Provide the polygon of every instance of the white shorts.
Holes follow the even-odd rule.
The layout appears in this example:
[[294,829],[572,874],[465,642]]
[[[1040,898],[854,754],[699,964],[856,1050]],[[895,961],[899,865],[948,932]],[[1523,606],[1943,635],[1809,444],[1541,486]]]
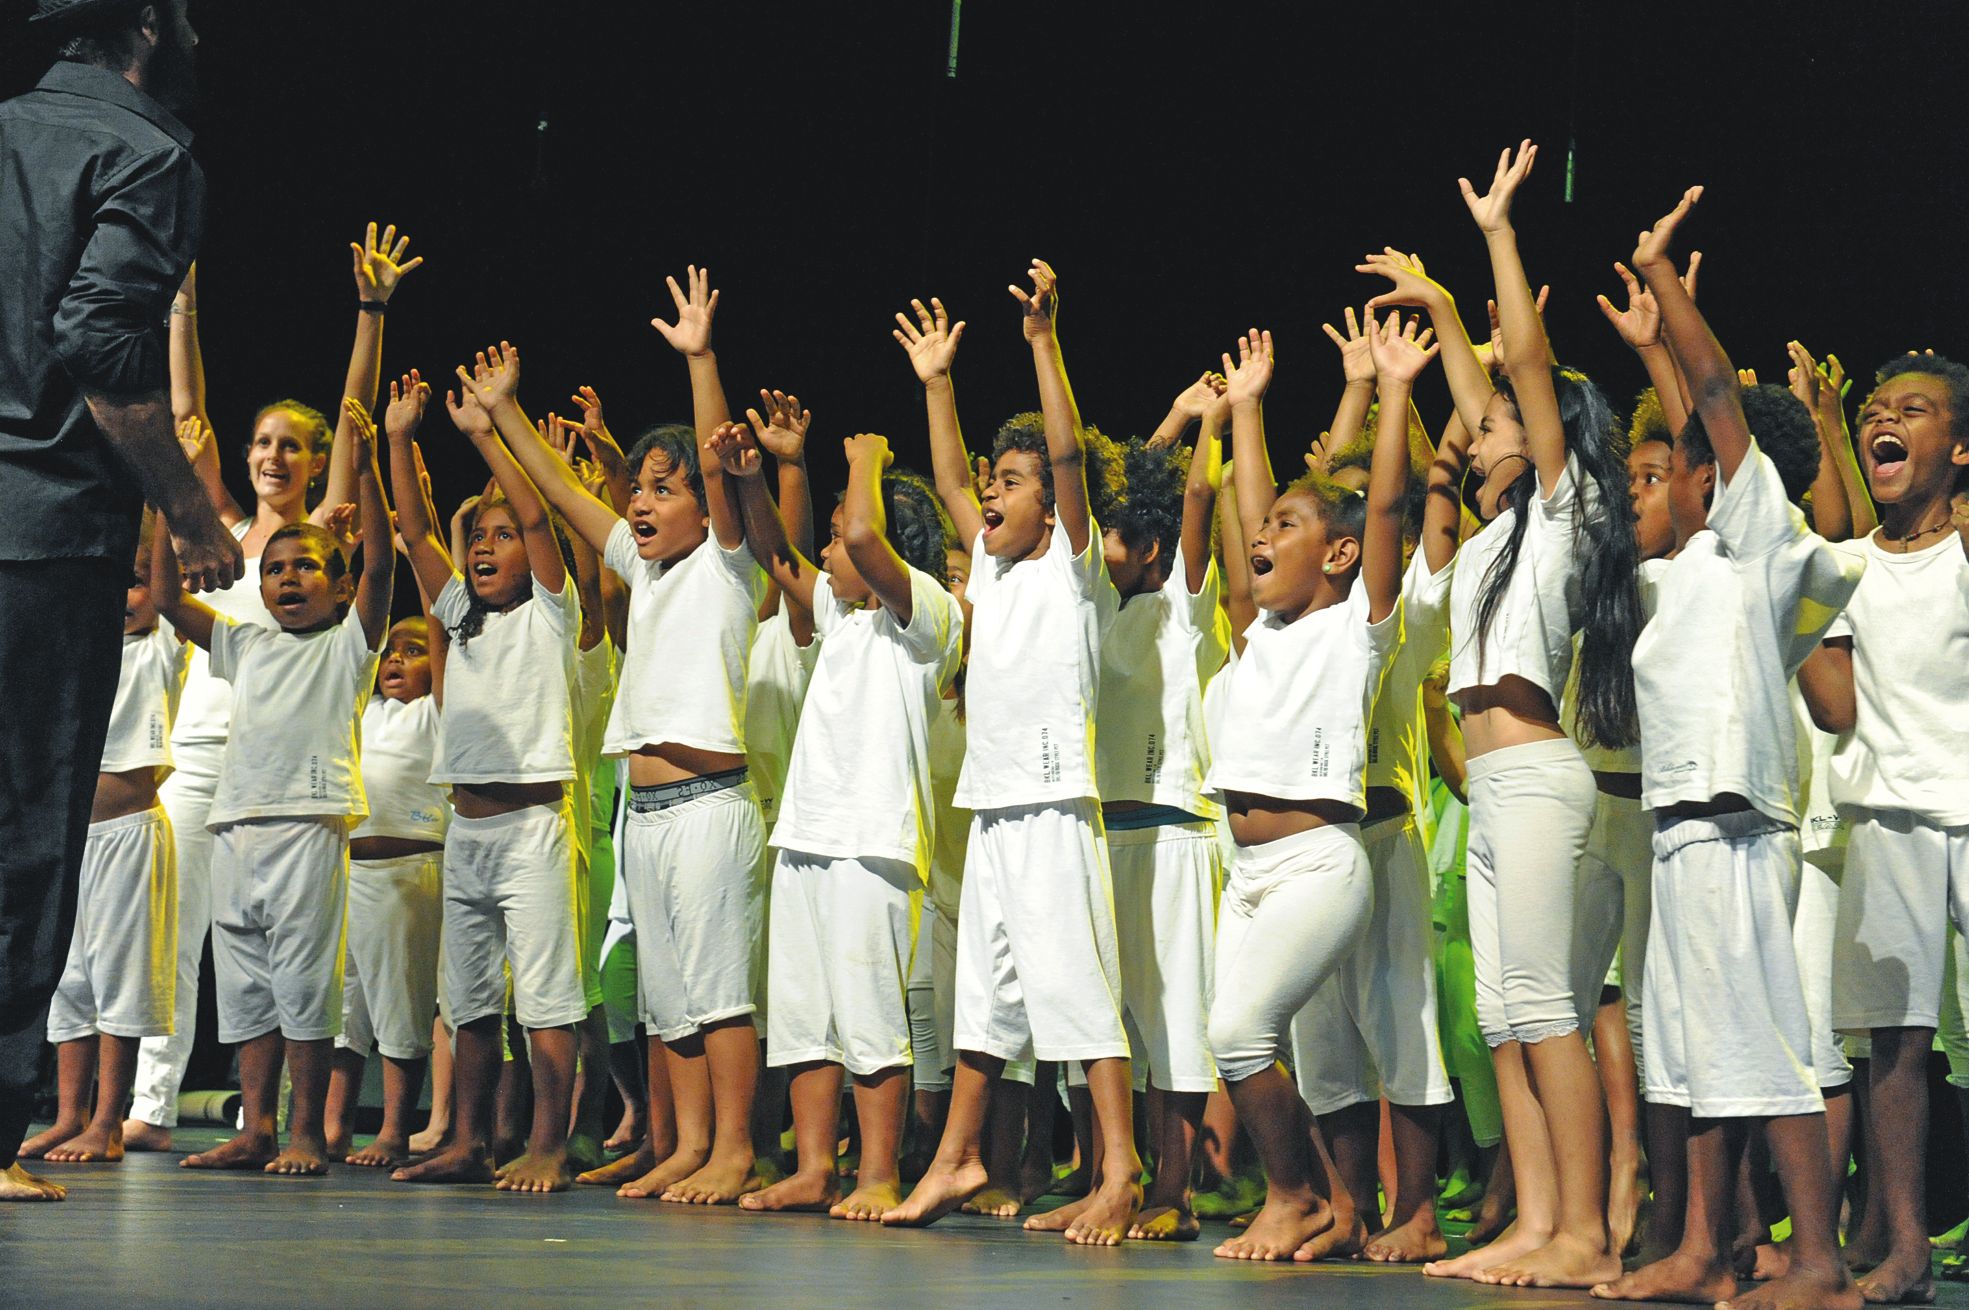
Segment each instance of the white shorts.
[[179,925],[174,833],[162,806],[147,811],[90,824],[80,871],[77,913],[66,965],[49,1007],[48,1040],[57,1044],[101,1034],[129,1038],[164,1036],[173,1031]]
[[1438,1037],[1434,941],[1426,853],[1412,817],[1389,818],[1361,831],[1373,882],[1373,913],[1359,946],[1320,987],[1292,1022],[1293,1065],[1302,1097],[1315,1115],[1323,1115],[1384,1096],[1402,1106],[1439,1105],[1454,1099]]
[[552,1028],[576,1024],[588,1013],[581,969],[576,913],[576,862],[569,807],[530,806],[486,818],[454,817],[446,834],[443,867],[443,977],[448,1021],[454,1028],[507,1013],[509,964],[514,1014],[524,1028]]
[[777,853],[772,879],[768,960],[767,1064],[773,1067],[824,1062],[841,1065],[853,1076],[867,1076],[913,1063],[907,993],[924,882],[915,866],[887,858],[840,859],[782,850]]
[[909,1003],[914,1086],[920,1091],[949,1091],[956,1062],[954,1042],[955,1011],[954,986],[957,938],[956,923],[939,912],[927,895],[921,912],[909,983]]
[[955,974],[956,1048],[1010,1061],[1127,1058],[1130,1052],[1122,1021],[1123,996],[1107,846],[1097,801],[1082,798],[1051,803],[980,810],[972,815],[962,889]]
[[690,1036],[710,1024],[753,1014],[757,1008],[767,897],[764,828],[752,784],[745,782],[654,812],[629,811],[621,847],[623,875],[635,928],[642,1021],[664,1043]]
[[1833,970],[1833,1026],[1843,1032],[1858,1032],[1880,1027],[1934,1028],[1938,1027],[1949,921],[1961,929],[1969,925],[1969,825],[1942,828],[1906,811],[1853,811],[1834,939]]
[[1653,917],[1645,983],[1644,1020],[1649,1059],[1644,1090],[1649,1103],[1686,1107],[1698,1119],[1817,1114],[1824,1108],[1813,1066],[1811,1024],[1791,936],[1801,857],[1797,830],[1753,811],[1675,821],[1656,832]]
[[274,818],[233,823],[215,831],[211,861],[212,942],[220,1042],[241,1044],[278,1029],[288,1041],[331,1039],[340,1032],[348,875],[348,826],[341,817],[327,818]]
[[374,1050],[393,1060],[408,1061],[426,1058],[431,1052],[443,916],[442,851],[432,851],[376,861],[351,860],[342,1034],[335,1044],[367,1057]]
[[1321,826],[1264,844],[1239,848],[1220,905],[1216,951],[1217,967],[1208,1036],[1219,1072],[1227,1082],[1240,1082],[1261,1072],[1288,1053],[1290,1022],[1325,982],[1338,971],[1366,933],[1374,912],[1374,881],[1357,824]]
[[1832,960],[1840,889],[1835,876],[1808,856],[1802,863],[1797,903],[1793,918],[1793,941],[1812,1030],[1812,1060],[1817,1084],[1822,1091],[1845,1086],[1852,1081],[1852,1068],[1832,1024]]
[[1138,1068],[1145,1062],[1148,1083],[1169,1092],[1207,1092],[1216,1088],[1216,1072],[1208,1041],[1208,1023],[1215,964],[1216,909],[1224,874],[1213,824],[1201,822],[1108,832],[1117,938],[1131,1044],[1139,1037]]

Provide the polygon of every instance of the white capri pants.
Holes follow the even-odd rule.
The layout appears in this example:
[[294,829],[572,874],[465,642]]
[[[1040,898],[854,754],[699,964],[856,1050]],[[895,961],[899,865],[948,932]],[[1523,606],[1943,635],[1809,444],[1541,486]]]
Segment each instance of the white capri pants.
[[1107,847],[1098,802],[1081,799],[979,810],[972,817],[961,896],[955,980],[957,1050],[978,1052],[1005,1061],[1128,1058],[1130,1050],[1122,1022],[1123,997]]
[[690,1036],[711,1024],[756,1013],[768,889],[764,825],[752,783],[748,781],[654,812],[629,811],[624,830],[622,872],[635,931],[642,1022],[664,1043]]
[[1853,811],[1835,929],[1833,965],[1833,1024],[1841,1032],[1865,1032],[1877,1027],[1938,1028],[1947,950],[1947,930],[1951,919],[1959,931],[1969,925],[1969,825],[1943,828],[1907,811]]
[[1167,1091],[1208,1093],[1216,1088],[1216,1072],[1207,1037],[1215,961],[1216,909],[1224,875],[1214,825],[1201,821],[1184,825],[1168,825],[1108,832],[1121,977],[1131,1043],[1139,1038],[1148,1083]]
[[49,1006],[48,1041],[58,1044],[103,1034],[130,1039],[167,1035],[172,1031],[177,962],[178,911],[173,834],[166,812],[159,805],[143,812],[90,824],[80,870],[77,917],[64,971]]
[[956,924],[938,911],[932,899],[924,898],[909,978],[908,999],[914,1086],[919,1091],[938,1092],[950,1090],[956,1058],[954,1043],[955,1007],[953,990],[957,943]]
[[134,1081],[130,1117],[160,1127],[175,1127],[178,1121],[178,1098],[195,1039],[201,960],[211,921],[210,862],[213,838],[205,823],[215,793],[225,742],[173,744],[174,768],[160,785],[158,795],[172,826],[176,858],[178,939],[171,1034],[142,1040]]
[[1791,935],[1799,879],[1800,847],[1796,829],[1754,811],[1671,821],[1657,831],[1652,928],[1643,1009],[1650,1060],[1644,1090],[1649,1103],[1686,1107],[1695,1118],[1729,1118],[1817,1114],[1824,1109],[1813,1063],[1812,1028]]
[[395,1061],[425,1059],[431,1052],[443,917],[442,851],[431,851],[375,861],[350,861],[347,957],[345,962],[343,1030],[336,1044],[366,1057],[374,1050]]
[[915,866],[892,859],[828,857],[780,849],[772,877],[768,963],[767,1063],[772,1067],[823,1062],[841,1065],[859,1078],[913,1063],[907,993],[924,881]]
[[1600,795],[1590,770],[1573,742],[1564,738],[1503,748],[1468,761],[1470,824],[1466,858],[1468,899],[1479,1027],[1491,1048],[1509,1041],[1532,1043],[1577,1032],[1581,1027],[1580,988],[1589,986],[1596,1000],[1608,960],[1592,961],[1593,945],[1607,935],[1607,923],[1581,922],[1586,913],[1609,914],[1598,895],[1582,894],[1582,861]]
[[348,875],[348,826],[341,816],[326,818],[272,818],[231,823],[215,832],[211,858],[212,934],[220,1042],[241,1044],[278,1029],[288,1041],[331,1039],[340,1032]]
[[506,1014],[509,965],[514,1015],[524,1028],[552,1028],[577,1024],[588,1012],[581,968],[576,908],[577,870],[569,806],[530,806],[486,818],[454,817],[447,831],[442,872],[444,993],[452,1028]]
[[1314,1114],[1323,1115],[1385,1096],[1403,1107],[1446,1104],[1454,1095],[1442,1057],[1438,1032],[1432,908],[1426,853],[1412,817],[1388,818],[1361,831],[1373,883],[1372,915],[1360,944],[1319,988],[1292,1022],[1293,1065],[1302,1098]]
[[1220,905],[1216,950],[1217,972],[1209,1024],[1209,1040],[1221,1077],[1235,1084],[1264,1071],[1286,1054],[1291,1020],[1355,950],[1365,934],[1374,912],[1374,880],[1357,824],[1322,826],[1260,845],[1238,848]]

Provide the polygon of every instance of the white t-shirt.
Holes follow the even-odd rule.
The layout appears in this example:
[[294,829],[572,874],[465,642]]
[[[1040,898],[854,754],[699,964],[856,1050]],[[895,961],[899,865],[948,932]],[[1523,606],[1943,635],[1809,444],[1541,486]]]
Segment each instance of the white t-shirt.
[[99,772],[120,773],[149,766],[160,782],[172,769],[171,742],[173,715],[178,706],[192,644],[181,640],[166,621],[160,619],[150,632],[124,635],[120,673]]
[[632,635],[623,664],[619,691],[605,734],[603,752],[614,757],[666,743],[738,755],[745,751],[746,665],[765,585],[765,575],[744,543],[728,551],[712,536],[673,566],[641,559],[626,520],[612,528],[603,560],[630,588],[628,631]]
[[[1459,548],[1450,567],[1451,661],[1448,695],[1494,685],[1509,675],[1524,678],[1558,701],[1568,678],[1581,611],[1579,542],[1574,539],[1584,513],[1598,513],[1598,499],[1575,458],[1569,455],[1563,474],[1549,496],[1534,495],[1531,505],[1503,513]],[[1515,570],[1493,613],[1480,653],[1478,607],[1488,575],[1504,552],[1518,514],[1528,516]]]
[[1734,793],[1779,823],[1798,825],[1803,801],[1789,682],[1858,584],[1862,567],[1811,530],[1787,496],[1777,469],[1753,441],[1734,478],[1717,484],[1705,526],[1658,575],[1655,612],[1635,644],[1633,660],[1643,748],[1642,801],[1650,810]]
[[1403,609],[1399,603],[1378,623],[1368,622],[1370,602],[1365,584],[1358,579],[1342,603],[1316,610],[1289,624],[1267,610],[1247,629],[1243,653],[1231,675],[1222,733],[1216,738],[1208,784],[1219,793],[1236,791],[1285,800],[1334,800],[1365,811],[1367,737],[1373,706],[1401,638]]
[[1416,806],[1427,788],[1427,736],[1421,692],[1429,673],[1446,652],[1448,641],[1448,609],[1451,569],[1430,573],[1423,550],[1415,550],[1401,583],[1401,641],[1391,660],[1386,680],[1374,704],[1367,749],[1366,786],[1397,789]]
[[359,761],[359,715],[371,692],[380,659],[370,644],[353,605],[343,620],[327,630],[302,634],[221,618],[213,625],[210,652],[211,672],[231,683],[234,693],[230,732],[206,826],[213,830],[244,820],[277,817],[343,817],[353,827],[368,811]]
[[1960,538],[1951,532],[1931,546],[1903,555],[1883,550],[1873,538],[1842,544],[1841,551],[1865,564],[1865,574],[1846,608],[1851,627],[1857,713],[1854,731],[1843,738],[1833,758],[1833,799],[1842,811],[1859,808],[1909,811],[1941,826],[1969,825],[1969,561]]
[[467,582],[456,575],[438,595],[432,613],[451,635],[445,670],[445,704],[439,752],[429,780],[435,784],[524,783],[573,780],[575,773],[573,701],[574,659],[580,624],[579,601],[571,578],[555,594],[535,576],[532,597],[508,612],[485,612],[481,632],[464,642],[455,634],[471,605]]
[[746,677],[745,746],[749,775],[768,823],[776,816],[778,799],[784,787],[802,706],[819,656],[817,635],[801,647],[794,639],[785,599],[769,618],[759,623],[750,648]]
[[442,789],[428,782],[438,745],[440,713],[435,696],[427,694],[406,702],[372,696],[361,717],[361,774],[370,815],[352,832],[351,838],[386,837],[442,843],[451,813]]
[[970,812],[955,805],[953,799],[964,760],[966,740],[965,722],[959,717],[956,699],[940,700],[929,730],[929,754],[932,792],[936,808],[936,822],[932,851],[930,879],[927,894],[937,913],[954,925],[958,916],[970,825]]
[[1101,640],[1119,604],[1107,576],[1099,527],[1090,517],[1087,547],[1076,557],[1064,523],[1056,522],[1048,550],[1035,560],[1001,560],[986,554],[982,532],[975,541],[967,598],[972,606],[972,643],[967,682],[967,753],[955,800],[967,809],[978,810],[1098,797],[1095,773],[1095,715],[1099,693]]
[[[211,673],[207,651],[192,644],[183,691],[173,727],[172,743],[181,746],[221,744],[228,737],[233,691],[227,682]],[[266,607],[261,590],[259,555],[245,559],[242,575],[231,587],[199,595],[208,607],[226,618],[278,629],[278,623]],[[234,540],[242,540],[254,521],[249,517],[232,526]]]
[[912,864],[927,880],[936,821],[928,737],[943,691],[961,661],[963,618],[959,603],[928,574],[909,567],[912,613],[905,627],[886,609],[856,609],[835,597],[828,574],[819,574],[812,597],[821,653],[801,713],[771,843],[779,848],[832,858],[882,858]]
[[1210,757],[1202,704],[1203,686],[1222,665],[1230,644],[1229,620],[1219,606],[1220,582],[1214,561],[1208,562],[1199,592],[1190,593],[1182,550],[1175,551],[1169,575],[1161,589],[1123,601],[1101,643],[1101,676],[1097,739],[1097,775],[1102,799],[1169,806],[1206,818],[1216,818],[1222,807],[1204,788]]

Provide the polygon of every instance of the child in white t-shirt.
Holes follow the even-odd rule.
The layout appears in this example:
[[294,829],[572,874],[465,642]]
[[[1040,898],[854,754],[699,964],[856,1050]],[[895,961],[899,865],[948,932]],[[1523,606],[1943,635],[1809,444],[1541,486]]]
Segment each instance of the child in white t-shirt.
[[963,327],[917,301],[915,322],[899,314],[897,335],[926,389],[937,488],[974,563],[966,595],[973,607],[965,763],[954,803],[974,810],[958,928],[956,1045],[960,1054],[946,1129],[932,1165],[904,1203],[881,1217],[887,1225],[931,1224],[987,1186],[980,1145],[993,1082],[1008,1059],[1081,1060],[1085,1065],[1103,1146],[1103,1178],[1066,1238],[1109,1246],[1124,1239],[1140,1206],[1139,1165],[1131,1124],[1132,1083],[1106,846],[1094,776],[1094,716],[1099,690],[1099,645],[1116,605],[1090,503],[1089,453],[1053,330],[1057,301],[1052,270],[1036,260],[1031,295],[1015,287],[1040,386],[1044,439],[1016,428],[1002,434],[982,500],[974,494],[950,388],[949,367]]
[[1240,340],[1238,362],[1225,358],[1239,480],[1237,499],[1259,618],[1241,635],[1207,783],[1224,797],[1237,849],[1220,908],[1209,1038],[1217,1069],[1267,1175],[1268,1201],[1246,1230],[1215,1249],[1220,1258],[1309,1261],[1360,1251],[1373,1198],[1352,1198],[1303,1099],[1280,1065],[1292,1019],[1344,962],[1366,931],[1373,909],[1373,877],[1360,836],[1371,711],[1401,637],[1401,533],[1408,391],[1437,348],[1422,348],[1394,314],[1385,325],[1368,324],[1382,385],[1382,419],[1366,495],[1312,472],[1278,494],[1264,442],[1262,400],[1272,375],[1271,336],[1254,331]]
[[[66,965],[48,1012],[48,1040],[58,1047],[58,1114],[52,1127],[21,1144],[20,1158],[64,1163],[117,1162],[123,1158],[123,1115],[134,1077],[140,1038],[172,1032],[178,931],[175,854],[172,827],[157,797],[158,784],[171,772],[170,734],[191,647],[159,620],[150,589],[150,540],[139,543],[139,565],[127,592],[121,669],[83,855],[75,925]],[[88,1110],[92,1083],[96,1094],[95,1112]]]
[[[789,599],[811,611],[821,652],[804,705],[771,842],[776,849],[768,957],[768,1064],[790,1068],[798,1167],[786,1180],[740,1199],[742,1207],[758,1211],[824,1209],[838,1219],[875,1220],[900,1202],[899,1153],[912,1060],[906,990],[936,819],[929,764],[930,725],[962,654],[963,614],[941,579],[948,522],[929,485],[908,474],[883,473],[891,458],[885,438],[866,434],[847,440],[848,488],[821,556],[822,573],[789,544],[762,480],[757,449],[741,427],[716,437],[728,475],[740,477],[749,543]],[[835,1161],[843,1068],[852,1077],[860,1137],[857,1189],[841,1199]]]
[[[261,556],[260,591],[279,628],[237,622],[184,593],[167,532],[158,532],[151,584],[159,611],[187,638],[209,652],[212,672],[230,683],[234,694],[230,733],[207,823],[212,832],[212,942],[221,1041],[239,1046],[243,1131],[223,1146],[185,1158],[186,1168],[263,1169],[273,1175],[319,1175],[328,1167],[324,1119],[333,1038],[341,1029],[349,830],[368,813],[358,757],[359,714],[375,680],[378,648],[387,630],[395,558],[374,444],[357,429],[358,506],[365,535],[360,583],[351,575],[336,533],[306,521],[273,532]],[[288,1146],[278,1146],[277,1105],[283,1059],[291,1071],[293,1094]]]

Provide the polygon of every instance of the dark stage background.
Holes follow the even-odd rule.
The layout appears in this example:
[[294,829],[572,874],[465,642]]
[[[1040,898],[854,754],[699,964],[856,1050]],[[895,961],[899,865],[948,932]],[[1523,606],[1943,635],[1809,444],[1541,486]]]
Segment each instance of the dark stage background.
[[[1038,254],[1064,277],[1063,341],[1085,416],[1113,434],[1146,433],[1175,394],[1252,323],[1275,330],[1281,364],[1267,416],[1280,470],[1329,417],[1341,375],[1319,325],[1382,287],[1351,266],[1383,243],[1421,251],[1480,331],[1489,271],[1455,179],[1486,180],[1499,148],[1529,135],[1544,148],[1517,217],[1532,278],[1555,285],[1549,326],[1561,359],[1588,369],[1622,410],[1645,377],[1593,306],[1640,230],[1696,181],[1710,188],[1688,232],[1706,254],[1700,299],[1736,361],[1782,383],[1789,336],[1860,371],[1911,345],[1969,355],[1959,327],[1969,276],[1961,234],[1969,178],[1955,97],[1969,24],[1960,5],[1710,6],[1515,4],[1506,6],[1108,5],[969,0],[955,78],[946,77],[946,0],[868,0],[855,4],[408,3],[365,7],[192,0],[204,97],[194,120],[211,187],[200,302],[212,411],[233,478],[253,410],[288,393],[333,412],[354,318],[346,244],[371,217],[401,225],[427,260],[392,304],[384,368],[442,377],[474,347],[503,336],[523,346],[525,403],[536,417],[584,381],[599,388],[618,436],[689,412],[684,366],[646,322],[671,310],[661,277],[700,261],[723,292],[716,337],[734,404],[764,385],[795,390],[815,412],[816,497],[831,501],[842,465],[837,438],[859,429],[886,431],[904,461],[927,466],[919,393],[888,328],[910,296],[936,294],[971,325],[955,374],[971,445],[1037,397],[1007,284]],[[437,410],[424,437],[445,509],[485,477]],[[32,81],[41,65],[14,23],[0,48],[7,92]],[[1421,397],[1432,426],[1446,414],[1446,394],[1433,374]],[[1574,199],[1563,201],[1568,139],[1575,144]]]

